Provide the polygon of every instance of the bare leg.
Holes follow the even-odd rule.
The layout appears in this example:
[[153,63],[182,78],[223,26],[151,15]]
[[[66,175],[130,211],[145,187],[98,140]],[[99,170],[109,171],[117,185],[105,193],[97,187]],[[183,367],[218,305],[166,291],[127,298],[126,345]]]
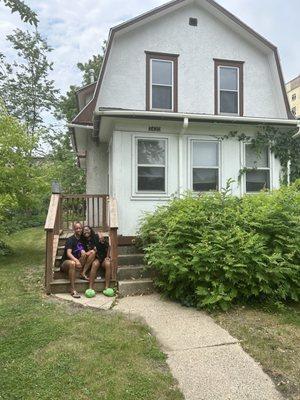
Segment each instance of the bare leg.
[[98,259],[97,259],[93,261],[91,268],[89,279],[89,287],[90,289],[94,289],[94,283],[97,276],[97,272],[100,266],[100,263]]
[[92,264],[95,259],[96,255],[96,253],[93,249],[87,256],[86,254],[86,258],[84,266],[82,273],[82,276],[85,277],[86,277],[86,274],[90,268]]
[[109,288],[111,273],[111,263],[109,259],[107,258],[102,262],[102,266],[105,270],[105,289]]
[[74,293],[76,293],[75,287],[76,271],[76,265],[74,261],[70,260],[65,260],[62,265],[61,268],[62,271],[68,274],[68,275],[70,282],[70,292],[73,296]]

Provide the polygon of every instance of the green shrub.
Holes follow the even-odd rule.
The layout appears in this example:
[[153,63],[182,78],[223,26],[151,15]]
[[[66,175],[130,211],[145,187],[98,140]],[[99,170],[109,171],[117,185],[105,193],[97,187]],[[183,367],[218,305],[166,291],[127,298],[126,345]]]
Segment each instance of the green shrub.
[[272,194],[264,192],[239,198],[231,196],[226,193],[211,193],[198,196],[188,192],[183,198],[171,200],[167,205],[159,207],[153,214],[147,214],[143,217],[139,235],[145,251],[145,257],[149,265],[157,271],[155,282],[157,287],[171,298],[184,304],[213,309],[219,307],[226,311],[234,301],[295,301],[299,300],[300,274],[300,187],[299,182],[290,187],[284,187]]

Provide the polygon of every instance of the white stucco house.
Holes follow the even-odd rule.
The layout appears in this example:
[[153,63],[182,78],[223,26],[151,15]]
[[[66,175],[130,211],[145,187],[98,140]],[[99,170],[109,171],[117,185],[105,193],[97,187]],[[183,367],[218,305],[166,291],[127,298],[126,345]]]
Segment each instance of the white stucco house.
[[[87,170],[87,182],[86,193],[91,194],[107,194],[117,199],[119,220],[119,234],[126,236],[135,235],[141,214],[165,203],[172,195],[182,193],[189,189],[199,192],[222,189],[229,178],[234,180],[231,188],[234,195],[257,192],[263,188],[277,189],[280,184],[281,165],[268,148],[259,158],[249,146],[235,138],[221,140],[232,131],[242,132],[249,136],[254,135],[262,125],[268,124],[287,130],[298,125],[290,112],[277,48],[213,0],[174,0],[111,29],[102,68],[97,82],[83,88],[77,93],[79,113],[69,125],[73,143],[81,167]],[[241,168],[257,165],[257,170],[246,173],[238,180]]]

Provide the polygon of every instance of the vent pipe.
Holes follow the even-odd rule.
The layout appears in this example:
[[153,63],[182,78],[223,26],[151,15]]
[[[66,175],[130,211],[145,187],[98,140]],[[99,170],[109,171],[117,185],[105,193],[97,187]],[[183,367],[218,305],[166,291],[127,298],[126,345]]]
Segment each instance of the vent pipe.
[[90,79],[90,83],[94,83],[95,79],[95,73],[94,69],[90,69],[89,72]]

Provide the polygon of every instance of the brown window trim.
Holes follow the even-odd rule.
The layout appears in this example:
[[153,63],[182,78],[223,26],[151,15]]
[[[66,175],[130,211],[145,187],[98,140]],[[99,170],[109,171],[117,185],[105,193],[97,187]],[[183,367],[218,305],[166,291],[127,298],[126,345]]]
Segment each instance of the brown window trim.
[[[177,54],[162,53],[145,51],[146,57],[146,110],[151,112],[150,85],[150,65],[151,59],[158,59],[172,61],[173,63],[173,110],[168,110],[171,112],[178,112],[178,59],[179,55]],[[161,110],[164,111],[166,110]]]
[[244,61],[240,61],[220,59],[214,59],[214,81],[215,103],[215,115],[219,114],[218,94],[219,89],[218,74],[218,67],[221,66],[229,66],[239,68],[239,116],[243,116],[244,114],[244,73],[243,69],[244,65]]

